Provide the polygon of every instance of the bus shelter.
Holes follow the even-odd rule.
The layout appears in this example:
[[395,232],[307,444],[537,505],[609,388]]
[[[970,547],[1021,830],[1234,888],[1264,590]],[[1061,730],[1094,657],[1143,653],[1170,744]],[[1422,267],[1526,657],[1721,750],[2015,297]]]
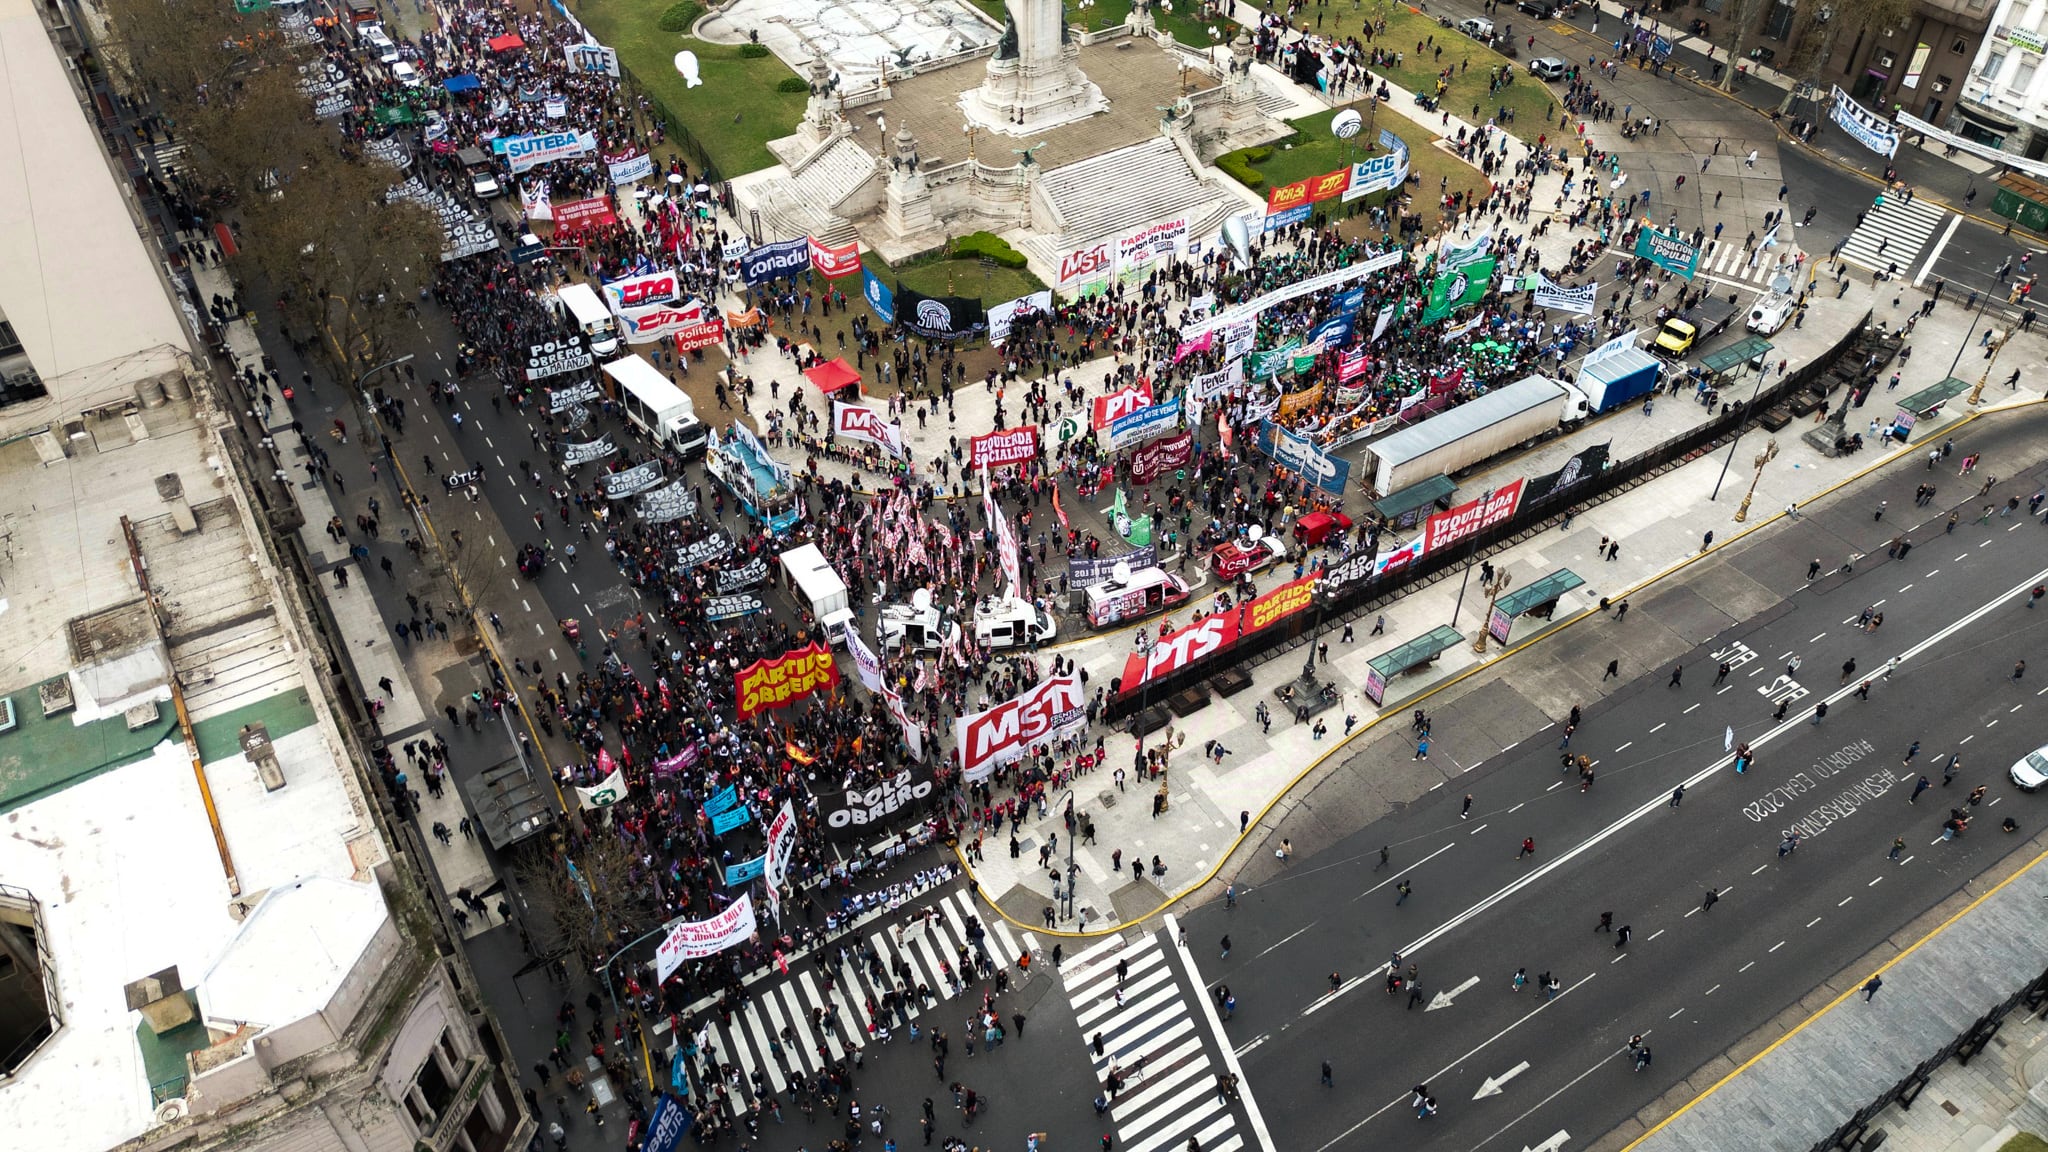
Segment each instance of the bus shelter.
[[1397,529],[1411,529],[1433,509],[1448,509],[1448,499],[1456,490],[1456,485],[1447,476],[1436,475],[1372,502],[1372,506],[1388,525]]
[[1971,382],[1951,376],[1899,400],[1892,427],[1907,440],[1918,422],[1938,416],[1946,402],[1969,391],[1973,386]]
[[1463,642],[1463,636],[1450,626],[1437,626],[1429,632],[1370,660],[1364,692],[1376,706],[1384,703],[1389,683],[1394,677],[1416,670],[1434,662],[1446,651]]
[[1551,619],[1560,597],[1565,593],[1582,586],[1586,582],[1570,569],[1560,569],[1525,586],[1508,592],[1497,599],[1488,626],[1489,633],[1498,643],[1507,644],[1517,619],[1525,616],[1546,621]]
[[1702,356],[1699,364],[1710,376],[1716,387],[1725,387],[1743,365],[1755,362],[1761,372],[1761,359],[1774,349],[1773,343],[1758,336],[1750,335],[1727,347]]

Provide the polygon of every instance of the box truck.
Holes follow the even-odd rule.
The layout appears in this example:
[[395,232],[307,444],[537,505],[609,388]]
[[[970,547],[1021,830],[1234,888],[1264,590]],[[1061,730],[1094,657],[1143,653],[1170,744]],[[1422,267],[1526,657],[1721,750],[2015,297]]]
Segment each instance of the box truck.
[[1558,429],[1562,420],[1567,392],[1564,386],[1545,377],[1533,376],[1495,390],[1368,444],[1367,450],[1375,464],[1375,497],[1384,497],[1434,475],[1450,475],[1521,444],[1536,440]]

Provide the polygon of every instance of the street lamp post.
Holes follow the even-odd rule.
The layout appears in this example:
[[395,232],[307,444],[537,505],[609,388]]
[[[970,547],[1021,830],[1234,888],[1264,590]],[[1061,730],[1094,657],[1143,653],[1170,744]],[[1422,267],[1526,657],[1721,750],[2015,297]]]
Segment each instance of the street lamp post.
[[[1063,905],[1060,918],[1063,922],[1074,917],[1074,888],[1078,876],[1074,856],[1074,847],[1081,821],[1081,814],[1076,812],[1073,826],[1066,829],[1067,845],[1067,858],[1064,884],[1059,886],[1059,897]],[[1074,799],[1074,790],[1068,789],[1060,799],[1059,806],[1064,814],[1067,804]]]
[[1487,610],[1479,628],[1479,635],[1473,646],[1473,650],[1476,654],[1483,655],[1487,654],[1491,621],[1498,597],[1512,585],[1513,578],[1507,571],[1500,571],[1490,580],[1482,580],[1481,589],[1488,597]]
[[1740,414],[1741,418],[1731,438],[1729,451],[1710,497],[1710,501],[1717,500],[1719,491],[1724,481],[1734,456],[1737,444],[1741,437],[1742,424],[1750,413],[1760,392],[1762,382],[1768,370],[1768,365],[1760,352],[1756,381],[1750,401],[1746,402]]
[[1968,398],[1968,403],[1973,406],[1981,403],[1981,396],[1996,358],[2011,335],[2011,329],[2007,329],[1994,336],[1987,350],[1984,367]]
[[1778,454],[1779,449],[1774,438],[1753,458],[1755,472],[1751,483],[1742,500],[1734,517],[1737,523],[1745,522],[1764,467]]

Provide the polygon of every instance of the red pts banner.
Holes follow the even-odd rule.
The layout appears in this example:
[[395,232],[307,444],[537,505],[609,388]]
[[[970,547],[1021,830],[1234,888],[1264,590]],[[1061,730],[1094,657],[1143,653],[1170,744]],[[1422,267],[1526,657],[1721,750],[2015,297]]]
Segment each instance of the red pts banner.
[[838,248],[824,247],[814,238],[807,238],[812,268],[828,279],[834,279],[861,272],[861,266],[857,242]]
[[1517,510],[1526,479],[1518,479],[1486,496],[1482,496],[1448,511],[1432,515],[1425,524],[1423,552],[1431,552],[1455,544],[1487,528],[1511,518]]
[[1140,377],[1135,384],[1105,396],[1095,398],[1093,405],[1091,428],[1098,431],[1109,426],[1113,421],[1154,404],[1153,391],[1149,379]]
[[1165,472],[1185,464],[1191,458],[1193,441],[1191,433],[1183,433],[1177,436],[1154,442],[1139,449],[1132,457],[1131,474],[1134,481],[1140,484],[1148,484]]
[[608,198],[598,197],[569,202],[554,206],[554,221],[556,232],[579,231],[617,223],[617,218]]
[[1038,429],[1035,425],[1000,430],[971,439],[970,464],[978,470],[1030,461],[1038,455]]
[[815,642],[804,648],[791,651],[773,660],[759,660],[735,675],[739,718],[749,719],[769,709],[785,707],[818,691],[836,688],[840,679],[831,650]]
[[1016,760],[1030,750],[1063,734],[1086,726],[1086,699],[1076,675],[1049,678],[1017,697],[985,711],[961,716],[956,722],[957,748],[964,782],[975,783],[990,777],[999,764]]
[[1120,695],[1129,695],[1147,683],[1201,659],[1309,607],[1317,577],[1307,576],[1276,588],[1230,612],[1219,613],[1159,639],[1149,655],[1129,655],[1119,686]]
[[677,351],[691,351],[700,348],[718,345],[724,341],[724,325],[722,320],[715,318],[707,322],[685,327],[675,333],[674,338]]

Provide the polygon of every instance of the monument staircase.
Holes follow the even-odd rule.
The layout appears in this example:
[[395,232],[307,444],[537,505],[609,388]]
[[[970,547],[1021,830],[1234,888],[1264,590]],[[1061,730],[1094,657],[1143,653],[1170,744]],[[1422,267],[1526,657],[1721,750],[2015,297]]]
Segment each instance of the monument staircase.
[[1226,216],[1242,207],[1237,198],[1190,166],[1186,154],[1170,139],[1163,136],[1094,156],[1046,172],[1038,187],[1055,218],[1057,228],[1025,236],[1020,246],[1055,269],[1064,254],[1136,231],[1144,225],[1185,213],[1191,237],[1215,230]]
[[786,178],[764,182],[752,190],[767,233],[774,238],[809,236],[828,246],[840,246],[858,239],[854,227],[838,207],[861,191],[869,181],[879,179],[875,158],[850,137],[839,134],[795,164]]

